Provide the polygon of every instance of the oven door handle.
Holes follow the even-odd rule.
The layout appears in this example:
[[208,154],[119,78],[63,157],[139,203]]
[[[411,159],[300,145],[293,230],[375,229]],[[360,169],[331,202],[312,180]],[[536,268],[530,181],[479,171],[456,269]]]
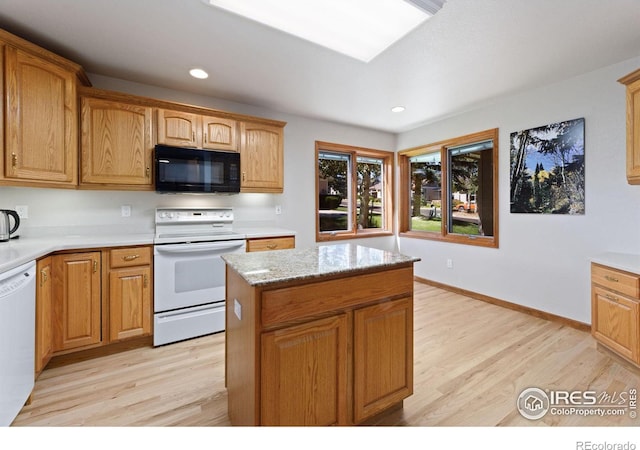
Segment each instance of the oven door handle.
[[240,241],[235,241],[231,243],[226,242],[222,243],[188,244],[158,245],[153,248],[160,253],[185,253],[208,252],[213,250],[220,251],[231,250],[243,247],[246,241],[242,240]]

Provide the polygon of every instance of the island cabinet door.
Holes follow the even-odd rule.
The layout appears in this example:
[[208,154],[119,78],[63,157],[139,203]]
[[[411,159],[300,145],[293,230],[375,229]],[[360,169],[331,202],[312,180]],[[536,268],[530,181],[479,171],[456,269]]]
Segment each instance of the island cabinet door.
[[354,312],[354,422],[359,423],[401,401],[413,393],[413,303],[411,298],[403,298],[396,300],[378,304],[359,309]]
[[261,425],[308,426],[340,425],[347,424],[347,394],[348,322],[346,313],[271,332],[262,333],[261,413]]

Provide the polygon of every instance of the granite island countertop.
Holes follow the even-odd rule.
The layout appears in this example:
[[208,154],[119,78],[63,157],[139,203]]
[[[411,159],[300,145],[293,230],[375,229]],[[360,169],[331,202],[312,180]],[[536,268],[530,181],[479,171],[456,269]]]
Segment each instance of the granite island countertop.
[[350,243],[320,245],[316,247],[269,251],[263,252],[235,253],[228,254],[221,256],[228,266],[237,272],[250,286],[261,286],[276,283],[334,275],[345,273],[355,273],[371,269],[400,265],[420,261],[420,258]]

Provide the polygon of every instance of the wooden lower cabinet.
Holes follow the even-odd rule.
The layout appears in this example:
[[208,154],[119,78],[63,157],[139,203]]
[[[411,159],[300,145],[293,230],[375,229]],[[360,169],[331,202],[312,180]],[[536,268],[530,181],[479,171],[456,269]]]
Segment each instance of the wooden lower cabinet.
[[262,362],[264,369],[261,380],[261,425],[334,425],[347,423],[347,393],[348,379],[347,374],[348,360],[348,323],[346,313],[338,316],[314,321],[300,325],[262,334]]
[[149,266],[114,269],[109,271],[109,315],[110,341],[115,341],[151,334],[151,289],[150,285],[151,271]]
[[360,424],[382,412],[398,405],[413,392],[413,267],[396,267],[360,274],[345,274],[338,277],[316,277],[271,285],[250,285],[239,273],[227,266],[226,353],[226,380],[229,415],[232,425],[253,425],[315,426]]
[[405,298],[354,310],[354,421],[358,423],[396,404],[413,393],[413,303],[411,298]]
[[152,246],[136,246],[109,249],[101,249],[55,254],[38,261],[36,373],[42,370],[51,357],[96,348],[129,339],[152,335]]
[[54,255],[52,261],[54,304],[54,351],[62,351],[100,343],[102,338],[101,331],[101,251]]
[[36,272],[36,350],[35,373],[39,374],[50,360],[53,352],[53,306],[52,271],[52,257],[45,257],[37,261]]
[[596,340],[611,350],[635,364],[640,366],[640,275],[622,271],[596,264],[592,264],[592,334]]

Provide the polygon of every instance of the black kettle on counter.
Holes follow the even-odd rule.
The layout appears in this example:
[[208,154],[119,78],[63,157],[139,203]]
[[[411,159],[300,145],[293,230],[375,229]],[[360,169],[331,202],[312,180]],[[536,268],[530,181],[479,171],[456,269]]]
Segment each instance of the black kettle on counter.
[[[19,216],[16,211],[12,210],[0,210],[0,242],[4,242],[8,241],[12,238],[11,236],[18,228],[20,224],[20,220]],[[10,218],[13,217],[14,221],[13,227],[11,227]]]

